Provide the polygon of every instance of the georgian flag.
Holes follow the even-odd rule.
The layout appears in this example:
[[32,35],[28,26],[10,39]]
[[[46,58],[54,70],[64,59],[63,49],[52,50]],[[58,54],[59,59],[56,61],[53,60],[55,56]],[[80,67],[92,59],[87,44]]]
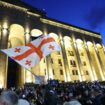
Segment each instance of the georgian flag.
[[25,46],[18,46],[14,48],[12,48],[0,50],[6,54],[22,66],[27,69],[29,69],[34,66],[38,64],[42,58],[50,54],[55,51],[60,51],[61,49],[57,42],[55,42],[55,40],[53,38],[49,36],[44,36],[44,35],[32,41],[28,44]]

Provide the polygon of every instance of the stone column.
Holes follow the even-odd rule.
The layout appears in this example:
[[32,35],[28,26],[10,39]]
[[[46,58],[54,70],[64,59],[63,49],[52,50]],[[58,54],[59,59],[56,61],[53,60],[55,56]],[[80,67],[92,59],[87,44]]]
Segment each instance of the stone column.
[[65,48],[64,41],[61,35],[60,43],[61,49],[63,60],[64,67],[66,76],[66,82],[71,81],[70,75],[68,62],[66,53]]
[[1,26],[0,28],[0,46],[1,44]]
[[[30,72],[31,70],[30,71],[26,70],[25,71],[25,83],[32,83],[33,81],[33,74]],[[30,37],[30,33],[26,32],[25,35],[25,44],[27,44],[31,41]]]
[[49,54],[46,58],[47,71],[47,75],[48,75],[47,79],[50,80],[50,79],[54,79],[52,70],[51,57]]
[[105,81],[104,69],[101,59],[98,52],[97,46],[96,46],[93,38],[93,43],[95,52],[98,59],[98,63],[100,68],[100,74],[103,82],[104,79]]
[[88,58],[89,64],[91,71],[89,71],[91,76],[92,81],[97,80],[96,75],[94,70],[94,66],[92,64],[92,58],[91,58],[88,46],[84,37],[83,36],[84,48],[85,52],[86,50],[86,54]]
[[[53,79],[54,79],[52,67],[51,60],[51,56],[49,54],[46,58],[45,56],[47,68],[47,78],[48,80]],[[42,28],[44,29],[44,35],[45,35],[49,34],[46,32],[48,32],[46,27]]]
[[80,81],[83,81],[82,72],[82,64],[79,53],[77,45],[74,34],[72,34],[73,44],[73,48],[75,52],[76,56],[75,54],[77,60],[78,66],[79,71],[78,69],[79,72],[79,75]]
[[[45,56],[46,63],[46,67],[47,65],[46,70],[47,68],[46,73],[46,78],[45,76],[46,80],[53,79],[54,79],[52,68],[51,60],[51,56],[49,54],[46,58]],[[48,35],[48,30],[46,25],[44,23],[43,28],[43,35]]]
[[79,79],[81,82],[82,78],[80,71],[78,60],[76,51],[75,47],[75,43],[73,42],[72,41],[71,45],[73,49],[75,58],[77,63],[77,67],[79,70],[78,69]]
[[[0,51],[0,87],[6,88],[7,86],[7,69],[8,65],[7,67],[8,63],[8,59],[7,55],[6,55]],[[0,49],[7,49],[8,46],[8,42],[9,30],[8,28],[1,28],[1,38],[0,45]]]
[[105,64],[104,66],[105,58],[105,51],[104,46],[101,42],[102,48],[101,47],[103,54],[102,58],[100,54],[100,57],[102,61],[103,66],[104,70],[103,68],[104,75],[105,77]]

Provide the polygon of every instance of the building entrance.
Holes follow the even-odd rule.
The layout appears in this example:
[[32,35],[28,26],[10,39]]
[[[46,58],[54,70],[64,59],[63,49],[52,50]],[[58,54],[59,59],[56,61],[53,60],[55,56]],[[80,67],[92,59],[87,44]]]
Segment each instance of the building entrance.
[[7,88],[13,87],[17,87],[18,83],[18,79],[19,75],[18,77],[19,71],[19,66],[15,61],[10,58],[8,58],[8,65],[7,78]]

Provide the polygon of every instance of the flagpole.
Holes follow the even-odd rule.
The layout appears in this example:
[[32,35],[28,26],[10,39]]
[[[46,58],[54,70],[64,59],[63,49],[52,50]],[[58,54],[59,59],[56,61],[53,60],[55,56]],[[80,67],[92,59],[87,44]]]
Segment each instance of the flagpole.
[[[33,75],[35,76],[35,74],[31,71],[27,69],[26,70],[28,71]],[[31,70],[32,70],[32,69],[31,68]]]
[[[29,69],[25,69],[28,71],[33,75],[35,76],[33,77],[38,76],[36,75],[31,71]],[[31,69],[32,71],[32,68]]]
[[49,61],[48,63],[50,55],[49,54],[46,58],[47,67],[47,71],[48,81],[50,80],[49,68]]

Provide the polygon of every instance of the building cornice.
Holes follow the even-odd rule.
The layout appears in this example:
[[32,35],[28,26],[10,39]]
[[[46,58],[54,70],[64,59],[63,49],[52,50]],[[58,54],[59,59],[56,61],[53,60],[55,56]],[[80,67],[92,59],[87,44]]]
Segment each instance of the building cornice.
[[27,13],[27,14],[32,15],[36,17],[40,17],[40,15],[29,11],[28,10],[27,8],[22,7],[12,4],[2,1],[0,1],[0,6],[3,6],[9,8],[14,8]]
[[41,15],[34,13],[27,11],[27,14],[37,17],[41,17]]
[[101,35],[90,32],[77,28],[69,25],[67,25],[57,22],[47,19],[43,18],[40,18],[41,22],[51,25],[55,26],[66,29],[77,32],[82,33],[82,34],[94,37],[99,38],[101,39]]
[[27,9],[23,7],[18,7],[20,6],[15,5],[2,1],[0,1],[0,5],[8,8],[13,8],[24,11],[27,11]]

